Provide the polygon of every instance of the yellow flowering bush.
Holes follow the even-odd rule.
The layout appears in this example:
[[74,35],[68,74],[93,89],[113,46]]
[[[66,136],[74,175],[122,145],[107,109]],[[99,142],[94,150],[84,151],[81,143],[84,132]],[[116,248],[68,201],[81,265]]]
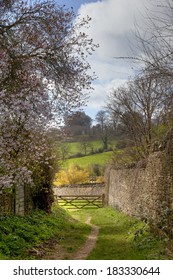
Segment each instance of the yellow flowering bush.
[[58,173],[56,174],[54,182],[54,185],[57,186],[69,184],[76,184],[89,182],[89,172],[85,169],[80,168],[77,166],[70,166],[68,170],[62,170]]

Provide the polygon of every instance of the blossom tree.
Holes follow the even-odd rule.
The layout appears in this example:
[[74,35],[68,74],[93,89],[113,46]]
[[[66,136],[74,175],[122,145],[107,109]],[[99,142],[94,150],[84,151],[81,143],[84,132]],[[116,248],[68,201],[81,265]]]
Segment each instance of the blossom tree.
[[[83,27],[88,25],[90,18],[75,21],[75,16],[73,10],[68,10],[63,6],[57,6],[55,1],[1,0],[0,3],[0,188],[3,189],[15,190],[16,187],[30,186],[35,187],[39,185],[41,189],[45,189],[51,185],[51,174],[53,166],[53,157],[48,145],[47,132],[48,127],[53,123],[60,121],[65,112],[75,107],[79,107],[86,102],[86,94],[83,92],[91,89],[91,82],[95,75],[88,74],[90,66],[86,59],[96,47],[91,39],[82,31]],[[40,204],[38,208],[43,208]]]

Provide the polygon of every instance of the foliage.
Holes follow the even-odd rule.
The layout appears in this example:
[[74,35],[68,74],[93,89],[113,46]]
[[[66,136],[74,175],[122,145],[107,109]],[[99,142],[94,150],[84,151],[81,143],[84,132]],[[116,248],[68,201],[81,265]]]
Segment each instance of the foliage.
[[53,242],[52,238],[56,238],[56,242],[58,242],[64,248],[72,246],[74,251],[86,240],[86,236],[89,232],[89,227],[73,220],[66,212],[61,209],[54,207],[53,213],[49,214],[45,214],[45,212],[38,211],[34,212],[31,216],[19,217],[15,216],[11,217],[0,217],[0,259],[39,259],[44,256],[41,254],[45,254],[44,247],[45,247],[44,242],[51,241]]
[[83,93],[83,89],[90,90],[90,86],[93,76],[87,73],[90,66],[86,59],[87,55],[92,53],[95,47],[92,41],[81,29],[88,24],[90,18],[75,21],[75,16],[72,10],[56,5],[55,1],[24,1],[20,0],[8,1],[2,0],[0,7],[0,122],[0,165],[3,167],[0,172],[0,188],[10,188],[14,189],[17,185],[21,186],[28,185],[34,187],[36,183],[42,184],[41,190],[45,188],[44,183],[46,179],[46,189],[49,184],[47,175],[43,174],[45,170],[49,172],[52,167],[51,163],[53,159],[53,155],[48,152],[47,129],[54,123],[59,122],[65,112],[84,103],[86,97]]
[[89,134],[92,121],[92,119],[82,111],[77,111],[70,114],[66,114],[65,119],[65,124],[64,128],[67,135],[71,135],[75,136],[80,135],[87,135]]
[[104,170],[103,166],[97,163],[98,164],[90,164],[89,168],[88,166],[90,173],[91,176],[96,176],[97,177],[103,175],[104,172],[102,171]]
[[68,170],[62,170],[58,173],[56,175],[54,183],[55,186],[70,184],[72,184],[85,183],[89,181],[89,172],[87,170],[76,165],[71,165]]
[[58,172],[55,177],[54,184],[56,186],[71,184],[91,183],[92,181],[95,182],[100,183],[104,182],[104,168],[102,165],[96,164],[91,164],[87,166],[83,167],[76,165],[71,164],[68,169],[64,169]]
[[[104,181],[104,168],[105,166],[111,159],[112,152],[108,152],[104,153],[101,149],[101,154],[99,153],[101,148],[101,142],[99,141],[90,141],[89,144],[92,145],[94,151],[93,151],[92,155],[86,156],[84,156],[80,153],[77,154],[78,149],[79,145],[79,142],[67,143],[66,144],[73,155],[69,159],[64,161],[62,165],[62,170],[56,174],[54,182],[54,185],[60,185],[78,183],[89,183],[93,181],[99,183],[105,182]],[[113,142],[112,142],[108,144],[111,146],[115,143]]]
[[161,140],[162,142],[166,134],[169,130],[171,128],[171,124],[169,123],[170,124],[166,123],[168,124],[160,124],[156,127],[153,127],[152,132],[153,138],[157,140],[160,144],[161,142]]
[[49,212],[51,211],[51,206],[54,200],[53,196],[52,183],[54,175],[54,172],[51,171],[54,171],[45,164],[43,162],[42,164],[38,164],[34,166],[33,171],[33,179],[35,187],[33,187],[32,194],[32,198],[34,209],[41,209],[46,211]]

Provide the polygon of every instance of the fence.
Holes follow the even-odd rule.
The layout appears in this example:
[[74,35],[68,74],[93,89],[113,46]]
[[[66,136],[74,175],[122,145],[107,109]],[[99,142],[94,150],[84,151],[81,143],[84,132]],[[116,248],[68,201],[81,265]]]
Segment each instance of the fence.
[[65,195],[55,196],[55,201],[56,199],[59,205],[59,206],[64,207],[68,209],[81,209],[86,208],[84,209],[98,208],[102,208],[104,205],[104,194],[103,194],[99,196],[95,195]]

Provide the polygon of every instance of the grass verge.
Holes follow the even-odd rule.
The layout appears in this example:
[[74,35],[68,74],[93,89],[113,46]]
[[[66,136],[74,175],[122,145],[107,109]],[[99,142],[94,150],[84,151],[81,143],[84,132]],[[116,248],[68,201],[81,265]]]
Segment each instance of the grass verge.
[[73,217],[79,219],[84,222],[87,216],[91,216],[92,218],[91,223],[95,224],[100,227],[100,230],[98,238],[95,249],[89,254],[88,259],[91,260],[146,260],[148,259],[153,260],[160,259],[158,260],[172,259],[172,254],[169,249],[170,241],[166,237],[162,238],[152,233],[148,225],[137,219],[128,216],[113,209],[109,208],[101,208],[103,209],[85,210],[79,210],[72,213]]
[[53,244],[58,243],[62,247],[65,252],[74,252],[85,242],[86,238],[90,231],[90,227],[75,220],[64,210],[55,207],[51,214],[47,214],[43,212],[38,211],[29,216],[23,217],[18,217],[14,216],[8,217],[0,217],[0,259],[40,259],[48,253],[52,243]]

